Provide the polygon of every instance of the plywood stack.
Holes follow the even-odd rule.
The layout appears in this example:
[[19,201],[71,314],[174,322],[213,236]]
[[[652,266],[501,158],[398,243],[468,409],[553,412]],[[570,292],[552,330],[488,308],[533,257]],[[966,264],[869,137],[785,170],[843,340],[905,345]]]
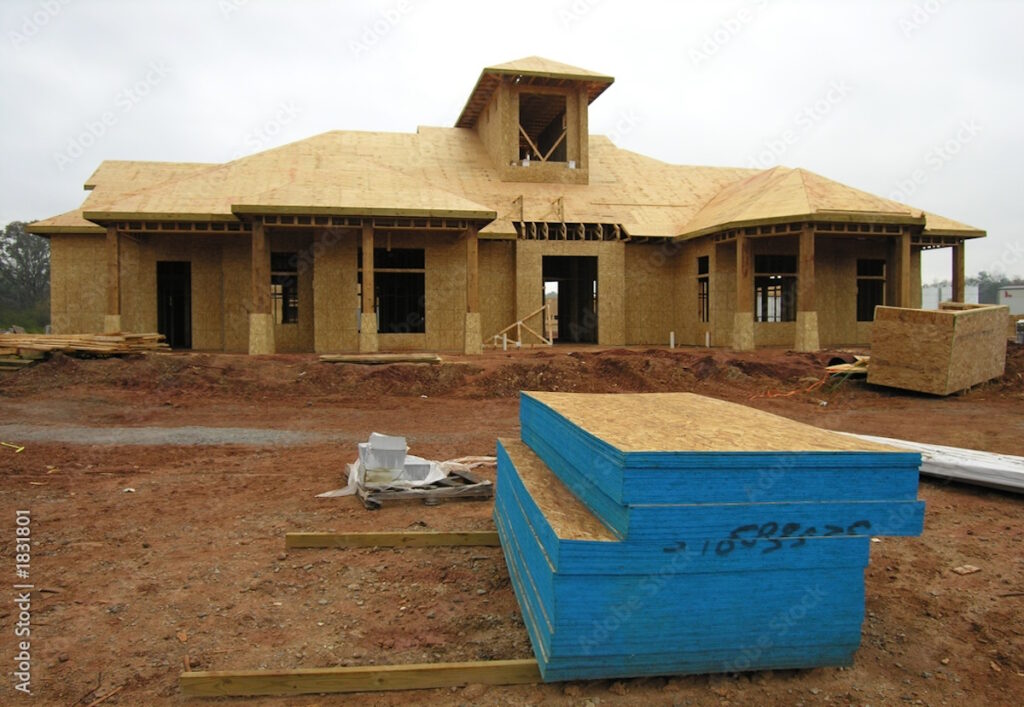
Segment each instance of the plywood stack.
[[512,580],[545,681],[805,667],[850,664],[860,639],[870,535],[919,535],[923,521],[923,504],[916,500],[920,455],[835,434],[748,408],[690,394],[587,395],[525,392],[521,399],[522,440],[500,440],[495,519]]
[[1003,375],[1005,368],[1007,307],[943,302],[938,311],[876,306],[871,342],[871,360],[867,379],[869,383],[940,395],[947,395]]
[[49,335],[37,334],[0,334],[0,349],[12,349],[22,352],[48,352],[59,351],[71,354],[120,355],[148,351],[169,349],[162,334],[154,333],[133,334],[129,333],[111,334]]

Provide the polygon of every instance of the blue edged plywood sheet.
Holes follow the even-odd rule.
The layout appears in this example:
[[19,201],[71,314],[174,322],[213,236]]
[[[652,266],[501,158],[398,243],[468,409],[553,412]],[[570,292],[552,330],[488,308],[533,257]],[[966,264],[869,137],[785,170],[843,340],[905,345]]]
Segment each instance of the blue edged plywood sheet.
[[[867,557],[867,537],[812,538],[795,550],[764,552],[775,545],[769,540],[753,540],[747,554],[686,553],[677,546],[651,546],[615,539],[521,442],[500,441],[495,518],[512,580],[545,680],[646,675],[849,664],[858,645],[863,614],[863,570]],[[630,575],[625,560],[634,552],[644,559]],[[616,557],[609,574],[601,560]]]
[[622,541],[593,514],[529,447],[518,440],[498,440],[497,503],[510,520],[527,524],[554,570],[560,574],[633,574],[656,575],[672,573],[730,572],[756,570],[796,570],[805,568],[844,567],[865,568],[868,562],[868,537],[796,537],[784,541],[771,538],[751,538],[749,532],[730,543],[728,538],[661,541]]
[[523,437],[530,444],[543,443],[559,451],[565,460],[585,473],[589,481],[616,504],[651,503],[736,503],[740,502],[910,500],[916,497],[920,455],[873,442],[859,440],[740,405],[688,393],[599,395],[525,392],[521,394],[520,415]]
[[[535,434],[531,428],[524,426],[522,430],[523,439],[573,493],[597,516],[621,538],[657,541],[683,541],[691,548],[696,540],[749,540],[751,536],[769,537],[785,543],[793,538],[842,536],[919,535],[923,527],[924,503],[914,500],[809,501],[748,503],[744,501],[694,504],[664,502],[658,494],[652,494],[648,502],[625,505],[619,504],[594,483],[590,474],[565,458],[557,448]],[[780,480],[777,485],[787,484],[788,480]],[[917,470],[913,473],[916,484]]]

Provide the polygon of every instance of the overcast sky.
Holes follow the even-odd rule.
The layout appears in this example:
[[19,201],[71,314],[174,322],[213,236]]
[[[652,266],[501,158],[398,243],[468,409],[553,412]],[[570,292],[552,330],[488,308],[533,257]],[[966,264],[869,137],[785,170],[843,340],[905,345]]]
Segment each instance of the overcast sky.
[[[617,82],[590,107],[590,132],[608,134],[621,146],[673,163],[731,166],[799,166],[867,191],[889,196],[987,230],[989,237],[967,245],[967,270],[1024,275],[1024,228],[1019,217],[1024,173],[1024,57],[1020,42],[1024,3],[1016,0],[771,0],[723,1],[564,0],[499,2],[430,0],[177,0],[170,2],[95,0],[4,0],[0,5],[2,76],[0,222],[38,219],[75,208],[85,196],[81,185],[103,159],[219,162],[333,129],[414,131],[418,125],[453,125],[482,67],[535,54],[612,75]],[[923,280],[949,277],[948,248],[925,255]]]

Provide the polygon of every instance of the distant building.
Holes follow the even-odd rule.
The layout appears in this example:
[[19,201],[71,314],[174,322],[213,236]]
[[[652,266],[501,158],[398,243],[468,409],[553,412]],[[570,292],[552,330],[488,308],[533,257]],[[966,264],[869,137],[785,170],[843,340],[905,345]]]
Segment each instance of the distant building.
[[[954,300],[954,294],[952,285],[932,285],[922,287],[921,308],[926,309],[937,309],[940,302]],[[977,285],[966,285],[964,288],[964,296],[963,301],[966,303],[978,304],[979,300],[979,289]]]
[[[545,283],[558,283],[558,341],[619,346],[677,343],[734,347],[783,346],[807,351],[826,346],[869,343],[875,305],[919,306],[921,251],[950,248],[954,299],[963,300],[965,244],[985,231],[838,183],[800,168],[757,169],[672,165],[622,148],[588,130],[588,107],[614,82],[612,77],[535,57],[483,69],[453,127],[421,127],[414,133],[334,131],[222,164],[105,161],[87,181],[88,196],[79,208],[28,227],[51,242],[51,315],[54,332],[161,331],[173,347],[255,353],[408,350],[480,351],[482,343],[517,320],[540,333]],[[357,99],[385,104],[389,77],[381,76],[381,94]],[[704,140],[702,135],[679,135],[681,142]]]
[[1024,314],[1024,285],[1013,285],[1000,288],[998,304],[1009,306],[1010,315]]

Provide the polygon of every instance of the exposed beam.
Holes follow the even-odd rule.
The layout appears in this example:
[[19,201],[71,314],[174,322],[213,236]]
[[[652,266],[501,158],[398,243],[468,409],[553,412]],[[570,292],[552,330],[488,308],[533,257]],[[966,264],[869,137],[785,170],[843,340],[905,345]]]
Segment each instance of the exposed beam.
[[899,254],[898,258],[899,268],[899,306],[906,308],[911,306],[911,236],[909,232],[905,232],[899,238]]
[[111,316],[117,316],[121,315],[120,276],[120,235],[116,225],[108,225],[106,231],[106,253],[107,275],[106,300],[106,315]]
[[962,241],[952,247],[952,275],[953,301],[961,303],[965,301],[965,243]]
[[270,279],[270,249],[269,238],[265,226],[261,223],[254,223],[252,235],[251,264],[251,281],[252,313],[259,314],[271,314]]
[[466,309],[467,313],[474,313],[479,312],[479,238],[476,226],[469,228],[466,233]]

